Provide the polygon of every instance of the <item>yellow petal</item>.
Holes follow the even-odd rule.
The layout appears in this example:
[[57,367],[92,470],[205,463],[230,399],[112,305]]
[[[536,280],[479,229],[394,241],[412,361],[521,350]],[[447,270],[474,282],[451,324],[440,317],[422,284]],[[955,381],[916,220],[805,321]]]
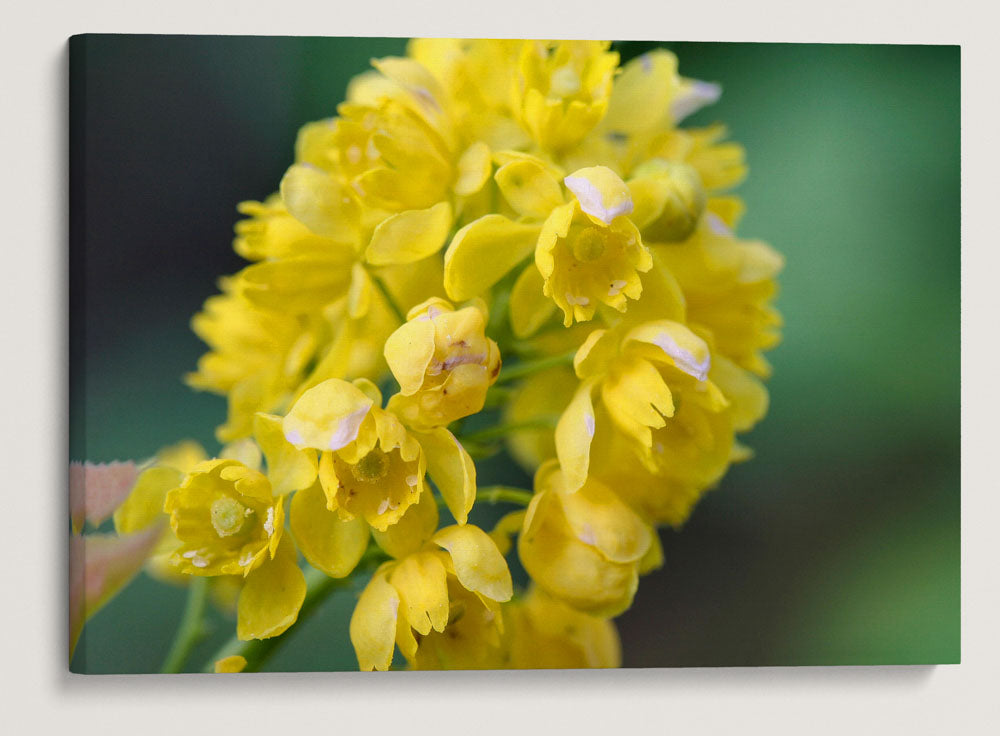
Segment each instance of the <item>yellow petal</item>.
[[353,320],[366,316],[370,308],[373,291],[372,280],[364,266],[360,263],[354,263],[351,269],[351,279],[347,294],[348,314]]
[[422,635],[427,635],[432,630],[443,631],[447,623],[449,611],[446,572],[441,560],[435,554],[420,553],[404,557],[392,571],[389,577],[389,581],[399,594],[402,610],[410,626]]
[[453,186],[453,191],[460,196],[469,196],[481,190],[488,178],[491,170],[491,154],[489,146],[482,142],[475,142],[467,148],[460,158],[457,166],[458,170],[456,180]]
[[207,454],[200,444],[192,440],[186,440],[162,449],[156,455],[157,464],[175,468],[186,474],[190,472],[195,465],[207,459]]
[[318,310],[346,294],[351,284],[353,255],[347,248],[315,254],[309,254],[272,261],[262,261],[247,267],[237,276],[240,293],[256,307],[277,310],[286,313],[311,312]]
[[411,506],[397,522],[387,527],[385,531],[372,530],[372,536],[381,549],[394,558],[399,559],[418,551],[429,541],[437,528],[439,517],[436,499],[426,486],[421,492],[419,501]]
[[646,343],[658,347],[662,353],[654,353],[683,372],[701,381],[706,381],[711,363],[711,359],[708,345],[688,328],[680,323],[666,320],[645,323],[631,330],[624,338],[623,343],[634,342]]
[[624,358],[617,361],[601,387],[602,401],[612,419],[620,430],[640,441],[646,447],[652,447],[651,429],[665,426],[664,417],[673,417],[674,405],[671,392],[658,371],[649,361],[638,358]]
[[435,325],[430,319],[412,319],[399,327],[385,342],[384,354],[390,370],[400,385],[402,394],[407,397],[417,392],[423,383],[428,365],[433,357],[435,348]]
[[517,223],[497,214],[491,214],[480,218],[465,226],[455,234],[445,254],[445,266],[444,283],[447,294],[452,300],[461,301],[479,295],[495,283],[533,251],[541,226]]
[[357,204],[350,194],[336,179],[320,169],[307,164],[297,164],[289,167],[280,184],[281,197],[286,207],[291,214],[315,233],[342,242],[353,243],[356,237]]
[[427,461],[428,472],[440,492],[453,516],[459,524],[464,524],[475,501],[476,489],[476,469],[471,457],[454,435],[442,426],[425,432],[413,432],[424,451]]
[[560,418],[555,431],[555,439],[558,459],[565,475],[568,489],[572,491],[581,487],[587,478],[589,466],[590,447],[596,428],[596,424],[592,399],[592,392],[596,382],[596,377],[587,379],[581,383],[574,397]]
[[556,309],[555,303],[543,294],[543,279],[535,264],[531,263],[522,272],[514,284],[510,296],[510,316],[512,328],[516,337],[523,339],[535,333],[549,319]]
[[605,372],[618,351],[618,347],[615,343],[614,333],[609,334],[607,329],[597,329],[588,334],[586,338],[574,356],[574,370],[579,378],[585,378]]
[[769,401],[768,391],[764,385],[757,377],[721,355],[714,355],[711,378],[729,401],[732,408],[733,427],[736,432],[749,431],[767,412]]
[[640,575],[644,575],[662,567],[664,562],[664,555],[661,541],[655,530],[650,531],[651,543],[644,556],[640,559],[638,571]]
[[379,388],[371,379],[360,377],[351,381],[352,385],[362,391],[373,403],[374,407],[380,407],[382,403],[382,394]]
[[427,209],[405,211],[387,218],[376,227],[366,253],[366,260],[373,265],[405,264],[414,262],[438,252],[445,242],[452,222],[451,205],[447,202],[441,202]]
[[604,484],[592,479],[575,493],[564,495],[560,498],[567,523],[579,540],[598,549],[608,560],[621,563],[637,561],[645,555],[652,542],[650,530],[638,515],[623,502]]
[[436,544],[448,551],[460,583],[467,589],[499,602],[509,601],[512,596],[512,579],[506,562],[492,538],[480,528],[473,525],[458,526],[454,525],[440,530],[434,535],[433,540]]
[[310,564],[333,578],[343,578],[351,573],[365,552],[369,537],[369,525],[361,518],[343,521],[336,512],[328,510],[326,497],[320,484],[316,483],[294,494],[290,510],[290,527],[299,549]]
[[659,49],[644,54],[624,65],[621,74],[616,78],[606,114],[602,124],[602,128],[621,133],[631,133],[644,132],[663,122],[671,99],[679,89],[680,79],[677,74],[677,59],[670,51]]
[[214,662],[214,673],[241,673],[247,665],[247,661],[242,655],[232,655]]
[[608,225],[617,217],[632,212],[633,204],[629,188],[621,178],[610,169],[604,166],[597,166],[580,169],[565,178],[564,183],[576,196],[582,211],[603,224]]
[[183,480],[183,474],[174,468],[159,466],[154,466],[141,473],[127,499],[115,512],[113,518],[116,531],[120,534],[131,534],[166,518],[163,511],[164,503],[168,491],[179,486]]
[[303,573],[297,565],[294,545],[286,535],[282,537],[275,557],[262,565],[247,576],[237,604],[237,637],[242,640],[270,638],[282,634],[295,622],[306,594],[306,585]]
[[521,159],[506,164],[497,170],[494,178],[503,195],[512,208],[520,215],[537,219],[545,219],[553,209],[563,203],[563,195],[558,181],[539,160]]
[[[438,82],[424,66],[411,59],[403,57],[386,57],[379,59],[373,59],[372,64],[376,69],[410,94],[416,108],[432,123],[441,123],[443,119],[445,95]],[[434,126],[441,131],[443,125]]]
[[524,530],[518,538],[519,558],[532,579],[547,592],[580,610],[603,616],[611,617],[620,614],[630,606],[638,584],[637,563],[617,563],[609,560],[594,546],[580,542],[567,525],[557,493],[545,492],[537,495],[529,508]]
[[334,378],[323,382],[305,392],[292,407],[283,421],[283,431],[286,439],[297,448],[313,448],[323,450],[339,450],[357,438],[362,421],[366,418],[373,405],[373,401],[355,386],[343,380]]
[[282,429],[283,419],[278,416],[261,413],[257,413],[254,418],[254,436],[267,461],[267,476],[271,483],[273,493],[278,496],[310,486],[317,478],[317,456],[313,450],[299,450],[286,440]]
[[365,671],[378,670],[388,670],[392,660],[400,598],[395,588],[387,582],[384,567],[375,574],[362,593],[350,620],[349,633],[361,670]]
[[698,80],[682,78],[680,88],[671,101],[670,106],[670,114],[674,125],[682,120],[706,105],[715,103],[721,95],[721,89],[719,85]]
[[260,470],[262,459],[261,449],[253,439],[246,437],[229,443],[220,450],[218,457],[237,460],[248,467],[255,470]]

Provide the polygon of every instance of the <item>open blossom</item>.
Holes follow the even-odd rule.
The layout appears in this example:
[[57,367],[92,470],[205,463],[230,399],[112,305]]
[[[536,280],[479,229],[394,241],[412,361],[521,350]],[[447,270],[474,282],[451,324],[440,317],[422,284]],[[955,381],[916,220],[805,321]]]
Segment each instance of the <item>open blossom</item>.
[[170,515],[171,525],[182,545],[174,552],[174,564],[185,572],[202,575],[239,574],[247,575],[266,560],[274,557],[283,532],[284,508],[280,498],[275,499],[266,475],[248,468],[238,461],[220,459],[206,461],[196,466],[180,486],[167,494],[164,509]]
[[425,475],[428,470],[457,520],[464,524],[475,497],[475,469],[471,459],[453,435],[443,427],[422,431],[407,429],[394,412],[381,408],[382,396],[373,383],[359,379],[354,384],[338,379],[330,379],[305,392],[284,417],[284,437],[297,448],[310,448],[320,452],[319,477],[329,508],[345,520],[361,517],[374,529],[383,531],[400,520],[406,512],[426,492]]
[[652,269],[652,258],[643,244],[639,231],[626,215],[632,211],[632,199],[627,187],[611,170],[603,167],[579,170],[564,181],[575,195],[574,201],[553,210],[543,227],[535,254],[535,262],[543,281],[543,293],[554,301],[565,314],[564,324],[568,327],[574,321],[586,321],[593,318],[598,305],[602,303],[622,312],[626,310],[626,298],[638,299],[643,291],[639,274]]

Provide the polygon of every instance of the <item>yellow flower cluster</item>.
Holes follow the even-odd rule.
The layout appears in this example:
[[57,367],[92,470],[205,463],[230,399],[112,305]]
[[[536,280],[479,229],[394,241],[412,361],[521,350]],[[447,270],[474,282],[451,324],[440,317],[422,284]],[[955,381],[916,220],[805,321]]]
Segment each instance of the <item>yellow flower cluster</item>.
[[[410,43],[406,58],[384,58],[352,82],[335,118],[307,124],[299,133],[293,163],[270,199],[242,204],[234,249],[252,263],[222,282],[192,326],[209,347],[188,383],[228,398],[228,419],[216,432],[227,448],[218,459],[156,465],[122,511],[122,523],[162,507],[173,533],[157,549],[177,574],[224,577],[239,584],[238,633],[242,640],[277,636],[295,622],[308,590],[297,556],[333,579],[374,569],[351,618],[349,633],[362,669],[389,669],[397,649],[413,668],[617,666],[621,654],[612,619],[631,606],[640,576],[663,562],[656,526],[682,524],[700,495],[751,452],[736,440],[767,412],[765,352],[779,340],[780,317],[772,305],[782,258],[766,244],[735,237],[743,204],[725,192],[745,176],[742,148],[726,141],[724,128],[680,129],[683,118],[719,97],[717,86],[680,77],[674,55],[658,49],[622,65],[608,42],[422,39]],[[533,492],[480,493],[480,501],[522,500],[526,508],[507,515],[490,534],[468,522],[477,494],[475,458],[498,452],[504,446],[535,478]],[[532,581],[516,596],[505,557],[515,549]],[[243,668],[239,657],[219,664],[222,671]],[[439,521],[439,502],[455,523]]]

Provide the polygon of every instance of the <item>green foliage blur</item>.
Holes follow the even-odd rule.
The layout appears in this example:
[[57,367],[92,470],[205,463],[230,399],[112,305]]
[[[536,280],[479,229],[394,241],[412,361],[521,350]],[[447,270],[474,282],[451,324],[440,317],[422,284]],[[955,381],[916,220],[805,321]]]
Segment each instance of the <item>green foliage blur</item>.
[[[769,355],[774,367],[769,415],[746,440],[757,456],[732,470],[718,489],[708,493],[682,531],[663,530],[666,567],[642,580],[634,607],[618,620],[626,666],[667,666],[952,663],[960,660],[960,391],[960,100],[958,47],[626,42],[616,45],[626,59],[659,44],[677,53],[683,75],[722,83],[723,99],[690,119],[689,125],[722,121],[747,150],[750,177],[738,190],[749,206],[738,233],[769,242],[787,258],[778,305],[785,317],[784,342]],[[87,207],[85,266],[70,276],[86,307],[75,317],[71,374],[71,458],[99,461],[148,457],[163,445],[191,437],[217,450],[212,430],[224,418],[224,400],[191,391],[181,381],[203,350],[187,324],[220,275],[241,267],[229,248],[237,201],[264,197],[277,188],[301,123],[333,115],[350,79],[373,57],[403,53],[404,39],[90,36],[70,52],[75,89],[86,85]],[[115,674],[158,670],[184,608],[185,592],[142,575],[86,625],[72,670]],[[356,668],[346,630],[361,582],[297,626],[268,669],[283,671]],[[194,670],[234,631],[234,622],[213,610],[209,635],[189,662]],[[504,458],[479,468],[481,482],[530,482]]]

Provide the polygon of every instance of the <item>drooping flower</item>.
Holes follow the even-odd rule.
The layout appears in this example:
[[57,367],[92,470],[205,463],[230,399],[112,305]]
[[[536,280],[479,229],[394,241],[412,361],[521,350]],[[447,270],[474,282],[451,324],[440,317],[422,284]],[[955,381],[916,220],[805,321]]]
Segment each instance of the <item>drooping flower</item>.
[[434,501],[427,494],[418,504],[410,508],[397,525],[375,535],[376,542],[395,559],[380,566],[362,593],[350,622],[350,637],[362,670],[388,670],[395,645],[416,668],[462,668],[479,658],[482,647],[498,648],[503,627],[500,604],[512,597],[512,582],[506,562],[491,537],[472,524],[449,526],[435,532],[439,516]]
[[731,462],[746,458],[746,450],[735,441],[735,433],[749,430],[767,411],[767,392],[757,378],[717,353],[713,355],[707,342],[679,323],[663,320],[639,324],[622,335],[620,330],[595,331],[576,356],[576,370],[583,380],[556,428],[556,449],[572,488],[592,476],[608,483],[651,522],[682,523],[699,494],[719,481]]
[[579,610],[605,617],[617,616],[631,605],[644,559],[653,547],[652,533],[648,525],[604,484],[590,478],[578,489],[572,489],[557,462],[551,460],[538,469],[535,479],[536,494],[528,508],[518,543],[518,551],[521,562],[537,585],[551,595]]
[[781,316],[773,305],[777,290],[776,277],[784,265],[783,257],[765,243],[738,239],[719,216],[709,210],[691,238],[684,243],[665,245],[656,249],[659,256],[674,275],[685,294],[689,323],[707,331],[712,337],[716,350],[743,368],[763,377],[770,375],[770,366],[762,354],[780,341]]
[[408,320],[386,340],[385,356],[391,371],[402,389],[390,399],[388,409],[399,415],[408,425],[418,427],[438,427],[482,410],[487,390],[495,381],[502,366],[497,343],[485,336],[487,313],[482,301],[456,311],[447,301],[433,298],[411,309],[407,316]]
[[533,585],[524,596],[507,604],[502,608],[505,618],[507,659],[505,666],[517,669],[614,668],[621,666],[621,644],[614,624],[609,619],[584,613],[547,594],[539,587]]

